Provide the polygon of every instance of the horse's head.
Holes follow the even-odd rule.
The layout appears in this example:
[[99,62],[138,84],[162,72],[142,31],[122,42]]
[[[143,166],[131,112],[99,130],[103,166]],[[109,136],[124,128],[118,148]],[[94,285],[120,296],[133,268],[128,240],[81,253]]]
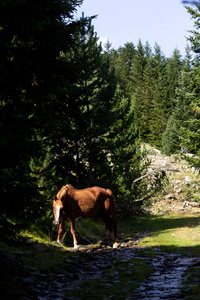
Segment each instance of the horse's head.
[[60,216],[60,211],[63,207],[63,204],[61,200],[56,197],[58,196],[55,196],[53,201],[53,205],[54,221],[57,226],[59,224]]

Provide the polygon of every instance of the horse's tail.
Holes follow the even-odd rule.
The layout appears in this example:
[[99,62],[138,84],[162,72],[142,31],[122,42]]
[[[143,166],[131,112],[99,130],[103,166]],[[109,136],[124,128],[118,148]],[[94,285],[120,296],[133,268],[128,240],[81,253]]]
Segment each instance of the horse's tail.
[[109,198],[110,208],[108,213],[109,214],[105,216],[105,220],[104,220],[106,224],[107,229],[111,232],[114,230],[115,241],[117,241],[117,224],[115,218],[115,199],[113,194],[111,190],[110,189],[106,189],[106,191],[109,195],[110,196]]
[[115,212],[115,199],[111,190],[110,189],[106,189],[107,193],[112,197],[110,197],[111,201],[111,205],[113,213]]

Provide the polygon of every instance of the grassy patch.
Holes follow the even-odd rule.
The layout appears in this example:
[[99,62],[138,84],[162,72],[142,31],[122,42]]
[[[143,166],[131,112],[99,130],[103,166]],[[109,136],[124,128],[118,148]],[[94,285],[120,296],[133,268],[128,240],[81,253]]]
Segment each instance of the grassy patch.
[[128,235],[132,234],[134,236],[140,235],[140,233],[145,234],[141,241],[140,245],[148,247],[161,247],[166,249],[164,250],[174,251],[174,250],[185,254],[186,250],[191,251],[194,255],[200,256],[200,214],[188,214],[186,215],[176,215],[154,216],[143,217],[135,218],[131,218],[126,221],[122,224],[122,228],[123,232],[127,232]]

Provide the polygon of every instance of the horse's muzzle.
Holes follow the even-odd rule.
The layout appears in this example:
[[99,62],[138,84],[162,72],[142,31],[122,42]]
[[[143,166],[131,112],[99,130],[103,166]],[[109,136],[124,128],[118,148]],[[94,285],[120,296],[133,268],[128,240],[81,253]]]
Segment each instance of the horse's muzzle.
[[59,220],[54,220],[54,224],[57,225],[59,225]]

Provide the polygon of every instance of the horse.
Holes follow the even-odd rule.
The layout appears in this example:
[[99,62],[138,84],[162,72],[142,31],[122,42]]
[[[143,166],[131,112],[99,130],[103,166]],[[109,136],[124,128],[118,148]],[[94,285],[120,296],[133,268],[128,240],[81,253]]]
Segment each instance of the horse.
[[107,229],[111,232],[114,230],[114,242],[113,247],[117,248],[118,237],[117,236],[117,223],[114,216],[115,212],[115,207],[113,194],[111,190],[95,186],[79,190],[75,188],[69,184],[67,184],[61,188],[61,189],[54,198],[53,202],[54,224],[59,225],[58,232],[57,242],[60,243],[60,238],[65,220],[68,218],[70,219],[71,233],[73,238],[74,248],[78,248],[78,243],[77,243],[75,227],[75,220],[78,218],[87,218],[92,216],[98,212],[105,224]]

